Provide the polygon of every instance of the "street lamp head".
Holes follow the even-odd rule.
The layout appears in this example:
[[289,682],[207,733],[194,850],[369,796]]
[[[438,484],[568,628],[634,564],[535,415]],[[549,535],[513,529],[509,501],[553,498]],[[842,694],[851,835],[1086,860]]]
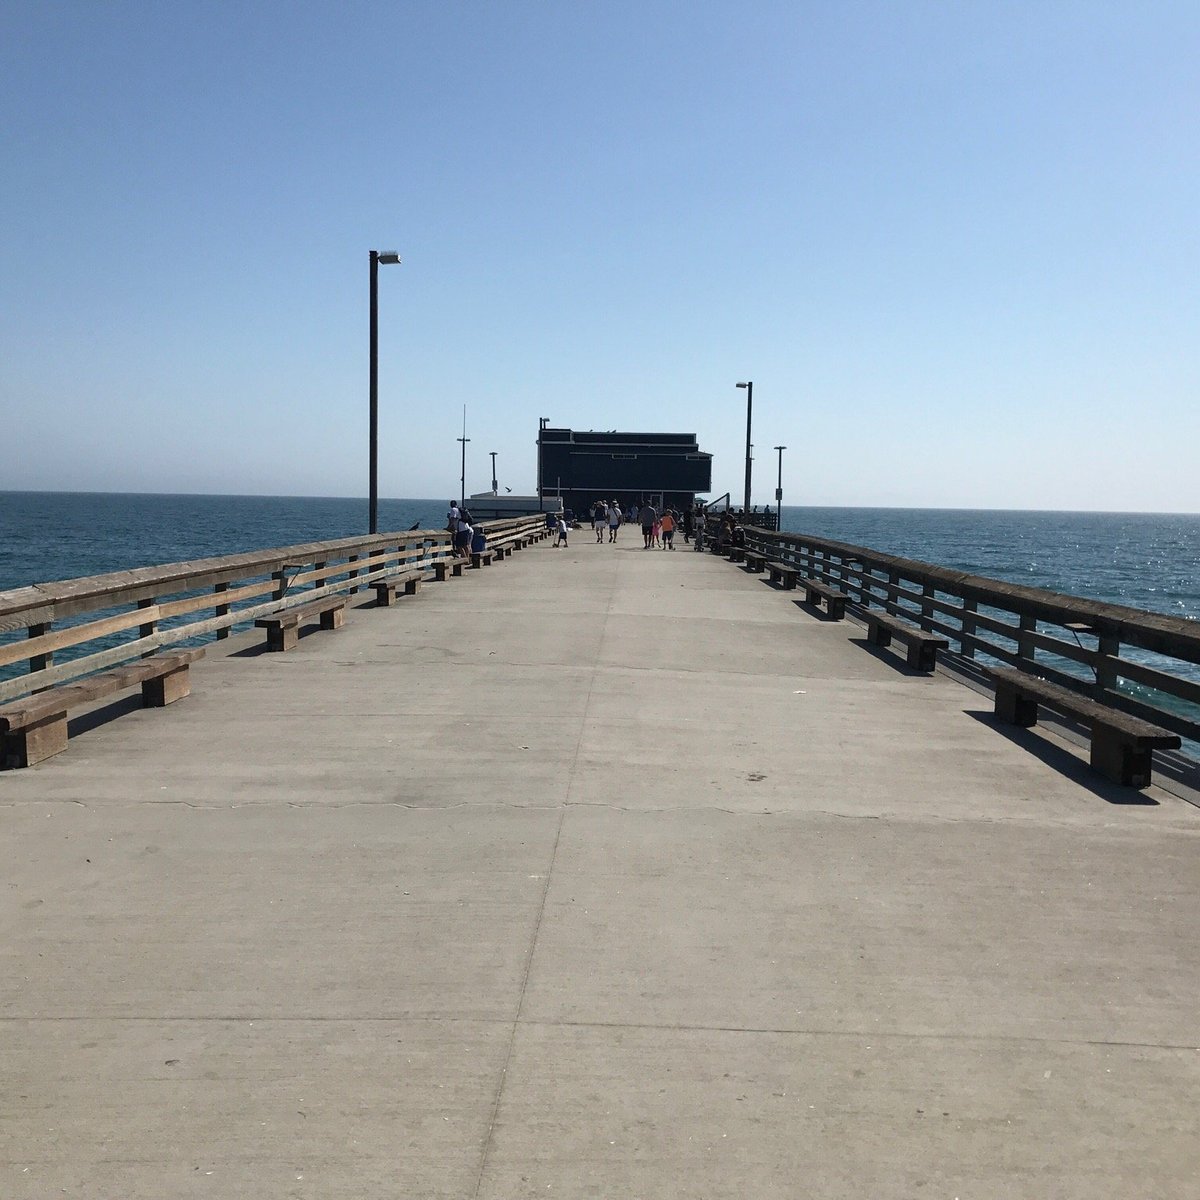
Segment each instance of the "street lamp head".
[[377,252],[376,256],[378,263],[389,265],[399,265],[401,262],[401,258],[398,252],[392,251],[386,251],[382,252]]
[[744,389],[749,388],[750,384],[746,382],[737,382],[736,387],[740,389]]
[[788,448],[786,445],[779,445],[774,447],[777,451],[782,451]]

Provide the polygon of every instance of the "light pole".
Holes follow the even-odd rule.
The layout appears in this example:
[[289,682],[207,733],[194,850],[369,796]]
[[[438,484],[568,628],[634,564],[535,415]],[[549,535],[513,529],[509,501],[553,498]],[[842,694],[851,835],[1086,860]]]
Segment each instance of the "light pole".
[[778,453],[778,467],[777,486],[775,494],[777,515],[777,530],[782,533],[782,453],[787,447],[783,445],[773,447]]
[[753,381],[747,382],[738,382],[736,386],[747,391],[746,453],[745,462],[745,485],[743,515],[743,522],[748,522],[750,510],[751,492],[751,442]]
[[387,265],[398,265],[401,261],[399,254],[393,251],[382,252],[370,250],[370,289],[369,412],[369,533],[374,534],[378,532],[378,268],[380,263]]
[[491,482],[493,495],[498,495],[498,484],[496,476],[496,462],[497,452],[493,451],[489,452],[492,459],[492,478]]

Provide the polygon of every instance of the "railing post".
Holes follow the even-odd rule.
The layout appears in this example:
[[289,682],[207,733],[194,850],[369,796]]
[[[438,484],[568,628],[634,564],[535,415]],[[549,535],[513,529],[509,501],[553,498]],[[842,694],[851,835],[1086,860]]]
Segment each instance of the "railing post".
[[286,580],[286,568],[272,573],[272,577],[276,585],[274,595],[275,600],[281,601],[285,598],[287,589]]
[[886,599],[884,603],[884,611],[892,615],[897,615],[900,611],[898,605],[898,594],[900,579],[900,572],[894,568],[888,568],[888,582],[886,590]]
[[[215,605],[214,614],[217,618],[229,615],[230,610],[230,605],[219,603]],[[216,630],[216,638],[219,640],[226,640],[230,635],[230,630],[229,626],[224,626]],[[214,591],[218,596],[228,590],[228,582],[223,582],[215,584]]]
[[921,615],[919,623],[920,628],[929,633],[934,615],[933,601],[935,590],[934,585],[928,581],[922,583],[922,592]]
[[[349,594],[353,595],[358,593],[359,587],[356,581],[359,574],[358,568],[351,568],[348,572],[348,577],[350,581]],[[348,562],[352,564],[359,562],[359,555],[353,554],[348,557]]]
[[[152,637],[157,631],[157,621],[151,621],[139,625],[139,638]],[[144,598],[138,601],[138,609],[143,610],[153,607],[158,603],[156,598]],[[153,656],[154,650],[143,651],[141,658],[147,658]]]
[[[1096,663],[1096,684],[1098,698],[1103,700],[1106,692],[1115,692],[1118,687],[1118,672],[1115,665],[1102,659]],[[1116,659],[1120,652],[1120,641],[1117,635],[1109,633],[1100,633],[1098,637],[1098,654]]]
[[961,656],[970,659],[974,659],[976,655],[976,648],[973,640],[977,630],[977,601],[973,598],[964,598],[960,620],[961,624],[959,643],[959,652]]
[[[28,660],[28,669],[30,674],[47,669],[53,662],[53,651],[49,651],[31,656]],[[32,639],[50,633],[52,629],[52,623],[48,622],[37,624],[32,624],[27,627],[27,638]],[[35,691],[41,691],[46,689],[35,689]]]
[[1031,669],[1035,662],[1035,647],[1030,634],[1036,630],[1036,618],[1028,614],[1022,614],[1019,619],[1018,648],[1017,652],[1019,660],[1028,663]]

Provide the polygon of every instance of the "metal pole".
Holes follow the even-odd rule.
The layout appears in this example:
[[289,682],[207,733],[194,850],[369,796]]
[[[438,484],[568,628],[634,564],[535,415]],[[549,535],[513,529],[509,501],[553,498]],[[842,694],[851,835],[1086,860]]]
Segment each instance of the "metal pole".
[[751,452],[752,404],[753,381],[736,384],[740,388],[744,388],[747,392],[746,452],[745,461],[745,483],[743,517],[743,522],[748,522],[750,512],[752,464]]
[[777,486],[775,496],[776,500],[777,520],[777,530],[782,532],[782,453],[787,447],[783,445],[774,447],[778,453],[778,467]]
[[494,496],[498,494],[498,484],[496,476],[496,462],[497,452],[489,452],[492,459],[492,491]]
[[378,533],[378,484],[377,480],[378,458],[377,450],[378,420],[378,252],[373,249],[370,253],[370,343],[369,366],[369,534]]
[[457,439],[462,445],[462,472],[460,478],[460,507],[465,504],[465,451],[466,445],[471,439],[464,436]]

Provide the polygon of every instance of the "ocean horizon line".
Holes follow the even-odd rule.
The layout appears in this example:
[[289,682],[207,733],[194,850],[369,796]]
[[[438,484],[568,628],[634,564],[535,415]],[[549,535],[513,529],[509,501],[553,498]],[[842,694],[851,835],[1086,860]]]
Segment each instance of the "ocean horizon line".
[[[971,505],[923,504],[806,504],[783,504],[784,510],[834,510],[855,511],[1047,514],[1112,516],[1197,517],[1200,512],[1169,509],[1135,509],[1010,507]],[[241,492],[205,492],[129,491],[86,489],[0,489],[0,495],[49,496],[177,497],[185,498],[289,500],[305,501],[326,500],[368,503],[368,497],[319,494],[292,494]],[[441,497],[398,496],[394,497],[380,496],[379,503],[445,503]]]

